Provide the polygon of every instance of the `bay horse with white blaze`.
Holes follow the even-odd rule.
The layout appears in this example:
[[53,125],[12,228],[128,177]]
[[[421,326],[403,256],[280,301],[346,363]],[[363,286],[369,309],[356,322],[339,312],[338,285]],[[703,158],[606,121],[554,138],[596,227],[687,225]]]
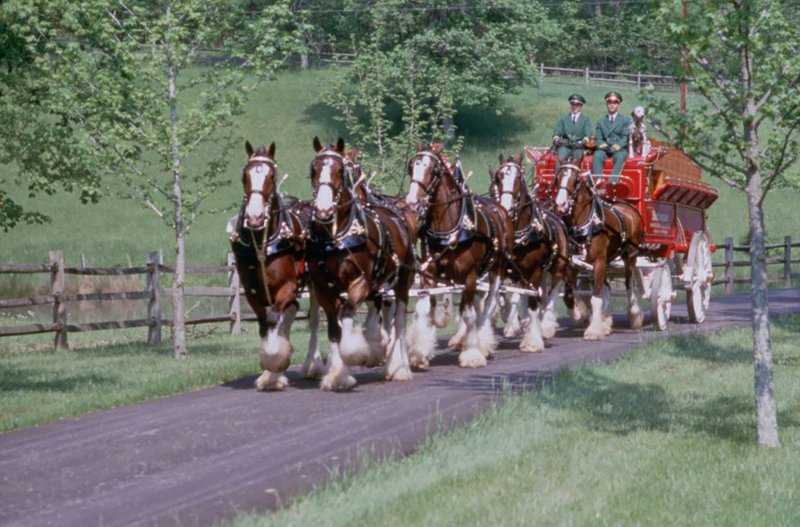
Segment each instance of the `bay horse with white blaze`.
[[[558,326],[555,310],[555,303],[559,296],[562,286],[566,285],[565,302],[572,309],[572,285],[574,281],[574,272],[570,262],[568,233],[564,222],[553,213],[540,207],[529,191],[522,164],[522,154],[504,158],[502,154],[498,157],[501,165],[495,172],[489,167],[490,181],[490,193],[508,212],[514,231],[514,244],[511,253],[512,259],[508,268],[508,274],[511,281],[535,293],[528,296],[527,326],[519,350],[526,352],[538,352],[544,350],[544,339],[553,338]],[[509,338],[516,337],[522,330],[517,312],[520,294],[513,292],[509,301],[511,305],[503,334]],[[543,288],[548,281],[548,290]],[[546,296],[543,311],[542,304]],[[549,281],[544,279],[549,274]]]
[[[423,286],[432,287],[440,280],[463,286],[460,304],[460,327],[448,344],[454,348],[461,348],[458,364],[462,367],[483,367],[496,347],[492,319],[498,304],[498,292],[507,267],[507,256],[513,244],[513,228],[505,209],[492,199],[473,195],[466,186],[460,163],[456,163],[453,172],[441,157],[441,147],[419,144],[415,155],[408,162],[407,170],[411,180],[406,200],[407,205],[420,215],[421,263],[420,267]],[[430,295],[417,300],[412,328],[409,332],[409,354],[413,366],[427,367],[435,347],[435,331],[430,322],[436,299]],[[489,290],[482,305],[476,293],[479,280],[486,272],[489,278]]]
[[[325,390],[350,390],[357,382],[348,369],[353,366],[374,367],[385,361],[384,377],[388,380],[411,380],[411,371],[405,346],[406,309],[413,276],[415,234],[401,214],[387,207],[363,205],[356,195],[351,167],[345,156],[343,139],[339,139],[336,145],[322,146],[316,136],[313,143],[315,155],[310,172],[314,196],[314,212],[310,227],[308,250],[309,271],[319,303],[327,315],[330,346],[327,372],[322,380],[321,388]],[[377,313],[388,290],[393,292],[395,302],[393,326],[389,335],[381,331]],[[356,309],[363,301],[370,301],[370,310],[364,332],[355,322]]]
[[591,266],[593,275],[590,323],[583,335],[586,340],[600,340],[611,332],[611,318],[608,312],[609,292],[606,282],[608,265],[618,257],[623,261],[628,302],[628,325],[633,329],[642,328],[643,314],[638,304],[632,281],[637,254],[644,235],[641,215],[635,207],[624,201],[609,203],[599,197],[591,173],[580,173],[581,160],[564,159],[553,182],[556,187],[555,208],[567,225],[570,236],[578,251],[583,254],[585,263]]
[[[254,383],[259,390],[281,390],[289,383],[284,373],[289,365],[292,348],[289,339],[289,332],[298,308],[297,295],[307,278],[304,269],[305,242],[308,224],[311,217],[311,206],[308,202],[296,201],[290,205],[285,202],[277,187],[276,180],[277,165],[274,159],[275,143],[255,150],[248,140],[245,145],[248,158],[243,170],[242,179],[244,195],[240,213],[231,229],[231,244],[236,266],[247,300],[257,317],[261,342],[259,354],[262,373]],[[324,372],[324,363],[320,354],[317,339],[319,311],[312,294],[310,309],[310,339],[308,353],[302,372],[305,378],[319,378]]]

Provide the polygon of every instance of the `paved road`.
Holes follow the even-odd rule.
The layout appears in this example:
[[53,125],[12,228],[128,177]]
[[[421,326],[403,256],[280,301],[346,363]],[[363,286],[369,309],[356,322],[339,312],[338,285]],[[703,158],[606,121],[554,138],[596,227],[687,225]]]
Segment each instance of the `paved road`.
[[[441,352],[428,372],[417,373],[412,383],[385,383],[372,370],[357,374],[360,385],[350,393],[322,393],[314,383],[299,379],[296,368],[289,372],[294,385],[282,393],[258,393],[252,387],[253,377],[216,387],[15,432],[0,436],[0,526],[89,526],[153,525],[207,526],[232,517],[237,511],[278,508],[293,496],[330,477],[335,467],[355,466],[360,452],[369,452],[373,456],[412,452],[428,433],[465,422],[492,404],[503,392],[503,383],[515,388],[546,380],[559,368],[596,360],[613,360],[660,333],[618,330],[601,343],[585,343],[574,330],[560,332],[543,354],[523,355],[513,349],[516,342],[503,342],[494,360],[481,370],[458,369],[455,354]],[[674,306],[669,334],[713,331],[725,326],[750,323],[749,296],[714,298],[706,323],[699,327],[687,322],[685,306]],[[800,289],[772,292],[769,302],[772,314],[800,310]]]

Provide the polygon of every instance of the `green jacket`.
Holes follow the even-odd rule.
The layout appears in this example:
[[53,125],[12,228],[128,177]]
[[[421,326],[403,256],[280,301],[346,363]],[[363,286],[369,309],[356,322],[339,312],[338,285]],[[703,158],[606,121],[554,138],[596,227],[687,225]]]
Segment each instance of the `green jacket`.
[[572,113],[567,113],[559,119],[554,130],[554,135],[564,140],[571,142],[576,142],[581,140],[588,141],[591,131],[591,123],[589,118],[583,113],[580,114],[576,123],[572,124]]
[[630,117],[617,113],[614,123],[611,123],[607,114],[597,122],[596,131],[596,143],[600,149],[605,145],[611,146],[617,145],[622,149],[627,148],[631,121]]

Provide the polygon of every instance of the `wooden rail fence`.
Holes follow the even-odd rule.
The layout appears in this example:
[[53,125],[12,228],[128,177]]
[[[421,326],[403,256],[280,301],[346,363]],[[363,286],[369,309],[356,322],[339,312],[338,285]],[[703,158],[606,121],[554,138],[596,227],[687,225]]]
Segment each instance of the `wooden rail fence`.
[[[68,333],[124,328],[148,327],[148,344],[155,345],[161,342],[163,326],[171,326],[174,321],[163,316],[161,306],[162,296],[172,297],[173,289],[160,287],[159,282],[162,274],[174,273],[175,267],[162,264],[160,252],[147,253],[145,265],[137,267],[66,267],[62,251],[50,251],[48,264],[0,264],[0,274],[45,273],[50,275],[50,294],[0,300],[1,310],[40,305],[52,305],[52,322],[12,326],[0,326],[0,337],[51,332],[54,336],[54,349],[68,348]],[[223,287],[185,287],[186,297],[219,297],[228,299],[228,312],[224,315],[207,315],[188,318],[185,323],[189,325],[228,322],[231,335],[240,334],[242,321],[252,321],[256,319],[252,312],[242,312],[242,290],[233,259],[233,254],[229,252],[226,266],[187,266],[187,273],[226,274],[227,285]],[[147,314],[145,318],[125,320],[113,320],[85,323],[68,323],[67,302],[98,301],[147,300]],[[66,275],[105,276],[142,275],[146,275],[146,290],[128,292],[72,294],[66,292]],[[750,278],[736,278],[735,267],[750,267],[749,259],[736,258],[737,253],[748,253],[749,245],[735,245],[730,237],[718,249],[724,250],[724,260],[713,264],[714,268],[723,269],[713,285],[723,285],[726,294],[732,294],[736,284],[750,283]],[[766,249],[773,252],[782,251],[782,256],[766,258],[767,267],[780,265],[783,271],[769,279],[769,283],[780,283],[785,287],[791,287],[793,279],[800,279],[800,270],[793,270],[800,260],[792,258],[792,249],[800,246],[800,242],[792,242],[791,236],[785,236],[783,243],[767,244]]]

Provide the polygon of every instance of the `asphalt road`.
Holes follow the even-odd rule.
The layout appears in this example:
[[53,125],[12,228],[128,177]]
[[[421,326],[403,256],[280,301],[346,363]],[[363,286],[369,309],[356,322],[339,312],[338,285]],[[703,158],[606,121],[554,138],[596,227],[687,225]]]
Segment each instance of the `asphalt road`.
[[[577,330],[561,330],[541,355],[520,354],[515,348],[517,341],[502,341],[496,357],[483,370],[458,369],[455,353],[440,351],[428,371],[416,373],[411,383],[386,383],[370,369],[356,374],[360,386],[348,393],[319,392],[316,383],[300,379],[297,367],[290,370],[291,387],[281,393],[260,393],[253,388],[254,376],[221,386],[0,435],[0,526],[96,526],[149,525],[210,526],[241,511],[273,509],[287,504],[291,497],[321,483],[344,468],[357,467],[359,456],[366,452],[372,457],[412,453],[428,434],[465,423],[511,389],[547,381],[559,368],[596,360],[611,361],[647,341],[665,335],[646,329],[638,333],[619,329],[624,320],[615,318],[615,333],[599,343],[585,343]],[[750,324],[749,295],[713,298],[706,322],[699,327],[688,322],[685,305],[675,305],[668,334],[714,331],[727,326]],[[800,311],[800,288],[771,292],[770,309],[772,314]]]

